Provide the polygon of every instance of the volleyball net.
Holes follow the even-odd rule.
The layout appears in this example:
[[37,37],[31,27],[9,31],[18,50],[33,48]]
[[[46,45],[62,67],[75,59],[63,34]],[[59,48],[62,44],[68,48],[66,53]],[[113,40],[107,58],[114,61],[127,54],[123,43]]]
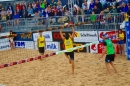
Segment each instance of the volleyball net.
[[[73,25],[72,22],[70,24],[66,23],[65,25],[59,27],[49,28],[46,30],[42,30],[30,32],[14,32],[13,35],[9,35],[9,33],[4,33],[0,35],[0,60],[1,68],[10,66],[27,62],[33,61],[38,59],[47,57],[64,53],[65,52],[66,52],[63,41],[62,40],[59,31],[59,29],[63,29],[63,33],[65,36],[65,33],[69,33],[69,35],[72,35],[71,27],[79,27],[82,25],[86,24],[85,22],[74,24]],[[104,47],[102,43],[99,42],[102,42],[102,38],[101,35],[105,33],[109,34],[111,36],[111,40],[116,41],[116,36],[112,34],[116,34],[117,32],[116,30],[112,31],[87,31],[83,30],[85,31],[75,31],[74,40],[73,38],[74,44],[74,48],[73,48],[69,50],[73,50],[78,53],[80,52],[81,53],[102,53],[104,49]],[[42,31],[46,41],[46,46],[45,55],[42,56],[41,57],[37,48],[37,39],[39,35],[39,31]],[[9,40],[10,37],[14,37],[14,41],[15,49],[11,49],[10,45]],[[79,57],[83,55],[81,54],[77,54],[75,55]],[[116,43],[115,46],[117,46]],[[118,47],[117,48],[118,50]],[[117,52],[118,54],[118,51]]]

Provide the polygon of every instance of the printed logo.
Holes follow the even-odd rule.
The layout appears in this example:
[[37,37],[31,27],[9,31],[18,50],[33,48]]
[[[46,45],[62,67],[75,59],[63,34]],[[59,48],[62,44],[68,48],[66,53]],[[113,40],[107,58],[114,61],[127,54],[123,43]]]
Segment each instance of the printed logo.
[[49,49],[57,49],[56,44],[49,44],[51,45],[47,45],[46,48]]
[[49,34],[45,34],[44,37],[46,38],[50,38],[50,35]]
[[0,49],[2,49],[10,47],[9,45],[4,45],[6,46],[0,46]]
[[76,32],[74,32],[74,37],[80,37],[80,33]]
[[18,48],[25,48],[25,42],[15,42],[15,47]]
[[95,51],[96,51],[96,44],[92,44],[91,47],[92,50]]

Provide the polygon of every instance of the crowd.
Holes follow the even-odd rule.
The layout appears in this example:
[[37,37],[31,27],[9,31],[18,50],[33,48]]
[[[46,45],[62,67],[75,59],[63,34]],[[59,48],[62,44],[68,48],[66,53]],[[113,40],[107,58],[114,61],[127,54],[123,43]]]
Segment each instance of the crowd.
[[[43,1],[34,1],[31,3],[16,3],[15,8],[10,4],[8,4],[7,9],[2,8],[2,5],[0,5],[0,20],[10,20],[14,19],[16,24],[20,21],[17,20],[20,18],[29,18],[33,17],[35,18],[46,17],[44,18],[59,16],[67,16],[71,14],[69,10],[70,6],[66,3],[65,7],[64,5],[63,7],[62,2],[63,1],[59,0],[56,2],[53,0],[49,3],[45,0]],[[123,13],[128,12],[130,5],[129,7],[129,2],[125,0],[93,0],[87,0],[89,1],[84,0],[81,4],[81,2],[76,4],[77,5],[73,5],[73,15],[90,15],[90,18],[92,22],[93,22],[100,19],[104,18],[104,16],[101,16],[102,15],[106,14],[110,14],[108,16],[109,19],[109,16],[111,20],[111,13]],[[95,14],[99,14],[100,16],[98,16]],[[37,19],[36,22],[38,21]]]

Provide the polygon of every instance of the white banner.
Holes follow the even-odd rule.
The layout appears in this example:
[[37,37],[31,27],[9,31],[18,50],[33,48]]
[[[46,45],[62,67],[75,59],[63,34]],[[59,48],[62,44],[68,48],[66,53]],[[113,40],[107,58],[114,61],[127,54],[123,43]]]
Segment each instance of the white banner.
[[[60,50],[59,43],[60,42],[46,42],[46,50],[57,51],[59,51]],[[37,51],[37,42],[35,42],[35,48]]]
[[97,44],[94,44],[90,43],[90,53],[98,53],[98,41]]
[[34,49],[34,42],[32,41],[15,41],[15,47],[18,48],[23,48],[30,49]]
[[76,31],[75,33],[74,42],[93,42],[98,41],[98,36],[97,31]]
[[5,43],[0,43],[0,51],[7,50],[11,49],[10,48],[10,43],[8,42],[3,42]]
[[[46,31],[48,32],[44,32],[42,33],[45,38],[45,40],[51,42],[52,40],[52,32],[50,31]],[[36,41],[37,41],[37,39],[39,35],[39,33],[34,33],[33,36],[33,40]]]
[[[9,38],[2,38],[1,40],[0,38],[0,43],[9,42]],[[8,36],[9,34],[9,32],[5,32],[7,33],[0,33],[0,36]]]

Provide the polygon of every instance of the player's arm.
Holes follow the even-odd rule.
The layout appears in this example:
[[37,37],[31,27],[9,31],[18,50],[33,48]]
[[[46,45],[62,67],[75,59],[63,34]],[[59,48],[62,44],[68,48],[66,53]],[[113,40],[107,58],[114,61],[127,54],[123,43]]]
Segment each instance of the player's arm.
[[104,42],[104,50],[102,56],[98,59],[102,58],[103,58],[103,57],[106,53],[107,52],[106,47],[106,42]]
[[[46,40],[44,39],[44,49],[46,49]],[[44,37],[45,38],[45,37]]]
[[73,26],[72,28],[72,32],[71,39],[75,38],[74,37],[75,31]]
[[37,47],[39,50],[39,38],[37,38]]
[[60,29],[60,35],[63,41],[65,39],[62,33],[62,29]]

